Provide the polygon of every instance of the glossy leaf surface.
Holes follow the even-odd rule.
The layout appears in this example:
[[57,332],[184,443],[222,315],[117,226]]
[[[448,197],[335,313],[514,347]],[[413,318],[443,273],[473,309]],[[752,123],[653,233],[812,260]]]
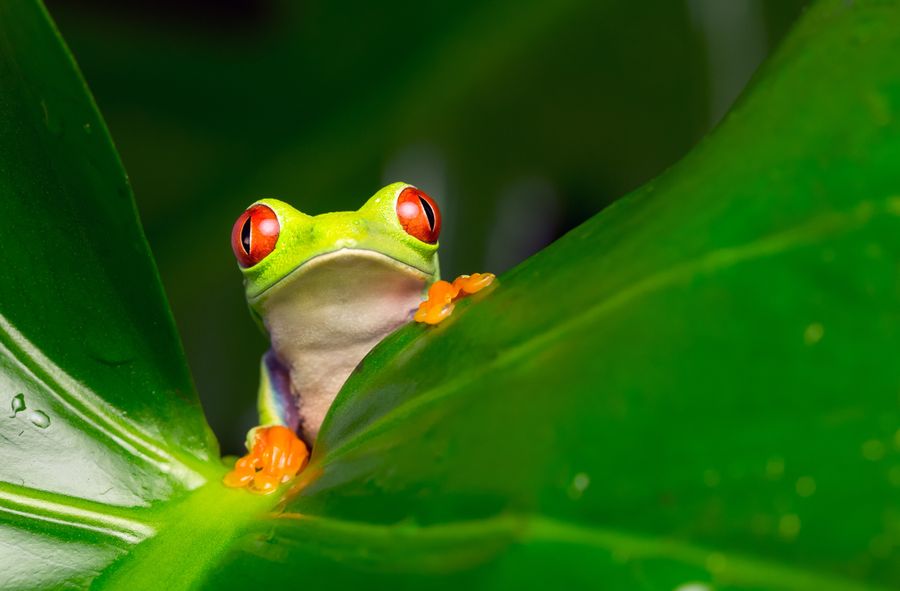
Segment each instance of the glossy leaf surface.
[[[824,1],[810,11],[725,123],[678,166],[501,278],[498,286],[459,305],[451,319],[437,328],[407,327],[383,343],[352,376],[324,424],[311,464],[282,503],[219,487],[220,467],[196,402],[118,162],[76,71],[40,8],[18,0],[0,5],[0,149],[3,235],[24,236],[2,254],[3,369],[11,405],[20,391],[27,408],[7,420],[1,449],[15,460],[0,466],[2,571],[12,587],[183,588],[329,588],[352,584],[373,587],[554,587],[567,582],[612,588],[672,589],[692,581],[726,589],[889,589],[900,585],[900,365],[900,122],[900,8],[895,3]],[[8,430],[44,408],[51,426],[18,436]]]
[[0,3],[0,236],[4,236],[0,254],[0,442],[3,460],[0,464],[0,585],[4,588],[49,588],[66,582],[78,586],[154,528],[137,514],[202,482],[218,452],[200,410],[124,174],[104,126],[71,59],[42,9],[34,2],[14,0]]

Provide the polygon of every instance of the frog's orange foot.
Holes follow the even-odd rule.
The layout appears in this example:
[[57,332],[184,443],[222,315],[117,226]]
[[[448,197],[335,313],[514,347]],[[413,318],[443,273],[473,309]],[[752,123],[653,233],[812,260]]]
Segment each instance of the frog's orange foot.
[[483,289],[491,284],[495,280],[495,275],[491,273],[475,273],[471,275],[462,275],[456,278],[452,285],[458,289],[461,295],[468,295],[473,294]]
[[463,275],[451,282],[440,280],[432,284],[428,291],[427,299],[420,304],[418,309],[414,316],[415,321],[430,324],[438,324],[452,313],[455,301],[462,297],[475,293],[491,284],[495,280],[495,275],[491,273],[477,273],[470,275]]
[[245,487],[254,493],[267,494],[275,491],[279,485],[293,478],[303,466],[309,455],[306,445],[292,430],[282,425],[256,428],[253,433],[253,442],[250,452],[237,461],[233,470],[224,477],[223,481],[226,486],[237,488]]

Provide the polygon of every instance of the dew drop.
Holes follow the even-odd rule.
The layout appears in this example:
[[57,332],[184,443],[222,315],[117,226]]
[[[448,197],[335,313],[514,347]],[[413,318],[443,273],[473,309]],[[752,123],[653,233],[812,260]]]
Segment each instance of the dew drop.
[[712,589],[708,584],[700,582],[688,582],[680,585],[673,590],[676,591],[711,591]]
[[889,212],[896,216],[900,216],[900,196],[891,196],[887,201],[887,208]]
[[590,483],[590,479],[588,475],[584,473],[578,473],[573,480],[573,485],[576,489],[580,491],[584,491],[588,487]]
[[801,527],[801,522],[799,518],[796,514],[785,514],[780,518],[778,526],[779,534],[786,539],[794,539],[798,534]]
[[803,476],[797,480],[795,489],[798,495],[802,497],[809,497],[816,492],[816,484],[814,478],[807,476]]
[[15,418],[18,413],[26,409],[26,406],[24,398],[24,394],[18,393],[12,398],[10,407],[12,412],[9,418]]
[[579,471],[574,477],[568,490],[569,497],[573,499],[579,499],[590,484],[590,477],[585,473]]
[[768,479],[775,480],[779,479],[783,475],[785,467],[785,462],[783,458],[775,456],[769,459],[766,465],[766,475]]
[[862,454],[864,458],[870,461],[877,461],[883,458],[885,453],[885,447],[883,443],[876,439],[871,439],[863,443],[862,448]]
[[816,322],[808,325],[805,330],[803,336],[805,344],[809,346],[813,345],[819,342],[824,335],[824,326],[820,323]]
[[39,428],[44,429],[48,428],[51,422],[50,418],[47,414],[39,410],[30,412],[29,418],[33,425]]
[[133,362],[136,356],[133,343],[129,336],[121,336],[115,339],[111,339],[108,334],[93,329],[86,336],[84,340],[86,352],[95,360],[109,367],[119,367]]
[[892,467],[889,471],[888,478],[892,485],[897,488],[900,488],[900,465]]

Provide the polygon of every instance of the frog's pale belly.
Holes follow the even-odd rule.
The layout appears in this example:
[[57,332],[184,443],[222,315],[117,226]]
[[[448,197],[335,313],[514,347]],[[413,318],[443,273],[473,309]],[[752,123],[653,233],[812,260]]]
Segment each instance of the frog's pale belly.
[[293,393],[297,399],[302,434],[308,441],[313,441],[331,404],[349,375],[367,353],[388,334],[411,320],[411,314],[422,300],[429,278],[427,274],[375,252],[346,249],[312,259],[283,279],[264,294],[263,309],[273,351],[281,364],[288,370]]

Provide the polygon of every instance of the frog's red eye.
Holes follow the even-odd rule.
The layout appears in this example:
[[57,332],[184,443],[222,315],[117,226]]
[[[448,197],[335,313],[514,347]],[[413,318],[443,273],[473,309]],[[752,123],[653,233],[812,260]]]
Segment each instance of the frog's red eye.
[[236,221],[232,229],[231,240],[232,248],[240,266],[245,267],[250,267],[258,263],[273,251],[277,242],[280,231],[280,225],[276,215],[272,209],[263,204],[255,204],[242,213]]
[[441,227],[441,217],[440,212],[434,200],[422,191],[413,187],[407,187],[399,194],[396,205],[396,211],[400,224],[407,233],[421,241],[431,244],[437,243]]

